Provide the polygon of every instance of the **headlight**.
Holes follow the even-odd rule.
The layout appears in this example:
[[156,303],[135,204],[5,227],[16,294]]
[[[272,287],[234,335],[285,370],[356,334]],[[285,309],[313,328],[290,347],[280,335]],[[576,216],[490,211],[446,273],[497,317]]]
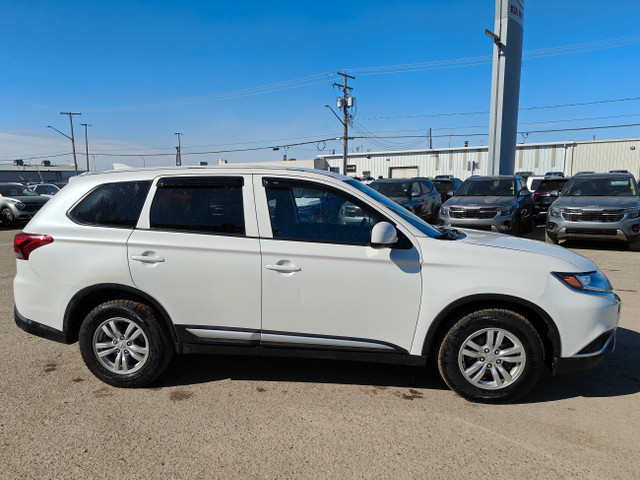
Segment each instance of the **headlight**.
[[556,218],[560,218],[561,216],[561,211],[560,209],[556,207],[553,207],[549,209],[549,215],[552,217]]
[[605,275],[599,271],[594,272],[582,273],[567,273],[553,272],[552,274],[567,286],[575,290],[586,292],[599,293],[610,293],[613,291],[613,287]]
[[445,216],[449,216],[449,207],[442,206],[440,210],[441,214]]
[[632,219],[640,217],[640,208],[636,207],[634,208],[628,208],[623,210],[622,212],[626,214],[627,214],[629,219]]
[[500,216],[508,216],[512,214],[518,206],[517,204],[516,204],[509,207],[501,207],[497,209],[498,212]]
[[25,204],[19,201],[15,203],[16,208],[21,211],[25,208]]

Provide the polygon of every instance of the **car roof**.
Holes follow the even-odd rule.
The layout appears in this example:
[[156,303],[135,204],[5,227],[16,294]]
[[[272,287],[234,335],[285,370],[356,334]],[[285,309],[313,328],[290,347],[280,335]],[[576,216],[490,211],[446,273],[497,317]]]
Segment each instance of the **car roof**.
[[589,178],[618,178],[622,179],[629,178],[633,178],[633,175],[629,173],[588,173],[582,174],[572,177],[573,178],[578,178],[582,179]]
[[513,175],[497,175],[495,176],[474,176],[470,177],[466,180],[465,181],[496,180],[502,180],[502,179],[506,180],[510,179],[513,180],[517,178],[519,178],[519,176]]

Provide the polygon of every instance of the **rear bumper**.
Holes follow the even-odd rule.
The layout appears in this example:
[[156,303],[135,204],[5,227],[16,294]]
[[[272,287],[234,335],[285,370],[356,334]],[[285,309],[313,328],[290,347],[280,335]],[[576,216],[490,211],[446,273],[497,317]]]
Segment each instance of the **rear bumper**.
[[37,336],[61,343],[68,344],[74,343],[65,332],[55,329],[51,327],[31,320],[21,315],[17,309],[17,307],[14,307],[14,319],[17,326],[26,332],[31,334]]
[[569,373],[588,369],[596,366],[600,363],[615,350],[615,342],[616,328],[605,333],[592,342],[577,354],[568,358],[558,358],[554,360],[552,371],[554,375]]

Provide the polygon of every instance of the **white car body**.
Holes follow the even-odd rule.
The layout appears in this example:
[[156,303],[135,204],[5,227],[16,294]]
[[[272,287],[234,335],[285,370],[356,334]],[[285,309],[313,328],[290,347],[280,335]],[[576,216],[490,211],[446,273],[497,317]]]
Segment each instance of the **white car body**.
[[[611,351],[621,303],[613,293],[595,294],[577,291],[562,283],[552,272],[586,273],[599,271],[593,262],[562,247],[493,233],[463,230],[457,240],[432,237],[401,214],[377,202],[362,189],[347,183],[345,177],[325,172],[290,169],[225,167],[221,168],[145,169],[86,175],[75,179],[48,202],[24,230],[25,234],[48,234],[54,241],[31,252],[28,262],[18,258],[14,284],[17,324],[31,333],[67,343],[77,341],[79,324],[72,310],[101,291],[123,291],[152,303],[156,309],[165,313],[177,352],[199,351],[231,344],[264,349],[289,347],[315,349],[318,353],[379,354],[388,360],[420,365],[437,350],[438,328],[460,305],[492,304],[502,308],[510,306],[537,317],[538,324],[546,324],[548,366],[557,371],[574,369],[573,363],[592,363]],[[310,182],[337,190],[380,213],[410,244],[410,248],[394,248],[274,238],[264,179],[272,178]],[[245,233],[239,236],[186,233],[151,228],[149,217],[159,178],[204,176],[241,178]],[[153,180],[135,228],[119,228],[77,224],[68,214],[83,196],[106,182],[127,182]],[[604,348],[584,353],[585,347],[607,333],[609,337]]]

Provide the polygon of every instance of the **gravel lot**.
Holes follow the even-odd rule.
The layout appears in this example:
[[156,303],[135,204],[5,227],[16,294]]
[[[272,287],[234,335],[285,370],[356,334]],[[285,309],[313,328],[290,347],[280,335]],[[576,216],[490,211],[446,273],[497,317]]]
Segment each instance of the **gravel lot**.
[[[594,260],[610,279],[624,301],[616,353],[596,369],[560,377],[545,377],[536,390],[516,405],[490,406],[469,403],[448,390],[436,375],[404,367],[323,361],[196,356],[178,358],[154,388],[131,390],[115,389],[96,380],[83,365],[77,344],[67,346],[26,334],[13,321],[12,280],[16,269],[12,248],[14,230],[0,230],[0,478],[402,478],[637,478],[640,462],[640,255],[614,243],[573,243],[567,246]],[[541,239],[540,227],[532,236]]]

